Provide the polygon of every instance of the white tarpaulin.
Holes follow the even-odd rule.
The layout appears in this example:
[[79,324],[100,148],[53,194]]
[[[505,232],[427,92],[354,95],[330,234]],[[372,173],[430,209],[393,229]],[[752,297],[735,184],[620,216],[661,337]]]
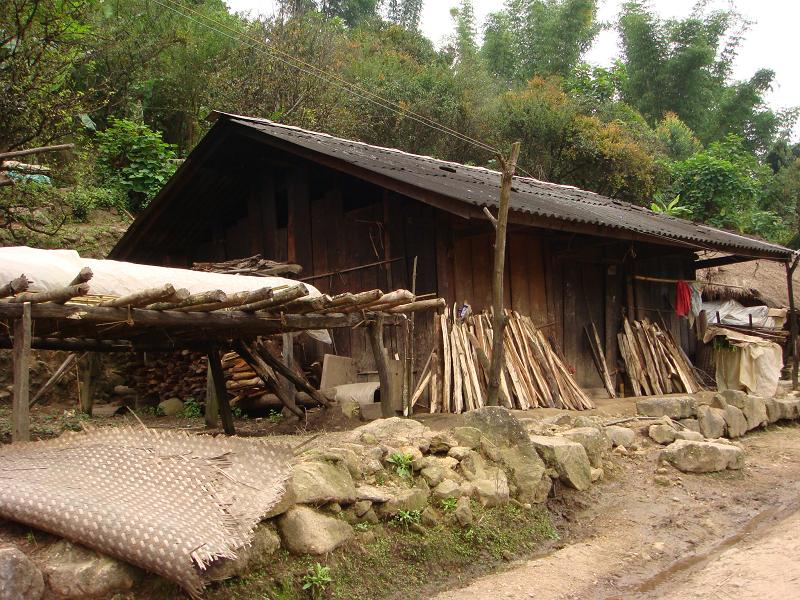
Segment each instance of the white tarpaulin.
[[763,397],[772,397],[776,394],[783,361],[782,349],[778,344],[764,339],[721,327],[709,326],[703,339],[707,343],[716,336],[725,336],[733,348],[715,350],[716,381],[719,392],[727,389],[740,390]]
[[[296,285],[297,281],[279,277],[259,277],[221,274],[116,261],[82,258],[75,250],[48,250],[25,247],[0,247],[0,282],[5,283],[23,274],[33,281],[29,291],[41,292],[59,288],[69,284],[82,268],[89,267],[94,274],[89,283],[90,293],[96,295],[123,296],[150,288],[160,287],[168,283],[179,289],[184,288],[193,294],[214,290],[221,290],[227,294],[264,288]],[[309,331],[313,338],[326,343],[331,343],[328,333],[324,331]],[[322,294],[314,287],[305,283],[311,298]]]
[[744,326],[750,326],[750,316],[752,316],[752,323],[753,327],[781,328],[785,325],[787,309],[771,309],[765,306],[746,307],[734,300],[722,300],[702,302],[702,310],[706,311],[707,320],[709,324],[717,324],[717,312],[719,315],[721,324]]

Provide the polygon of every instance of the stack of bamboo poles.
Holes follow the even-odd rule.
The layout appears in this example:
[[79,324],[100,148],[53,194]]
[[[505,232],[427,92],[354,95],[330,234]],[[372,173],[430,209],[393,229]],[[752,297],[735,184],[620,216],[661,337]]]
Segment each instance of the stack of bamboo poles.
[[[434,316],[436,343],[420,376],[418,385],[411,399],[413,406],[427,390],[430,401],[430,412],[460,413],[485,406],[493,335],[490,314],[469,315],[464,319],[452,318],[450,310],[445,308],[444,314]],[[579,410],[594,408],[593,404],[579,387],[550,343],[529,318],[506,310],[509,321],[504,334],[504,364],[500,385],[500,404],[508,408],[526,410],[530,408],[545,407]]]
[[618,334],[619,348],[635,395],[656,395],[681,392],[696,393],[702,389],[695,376],[692,365],[670,334],[656,324],[646,319],[630,323],[624,319],[623,331]]

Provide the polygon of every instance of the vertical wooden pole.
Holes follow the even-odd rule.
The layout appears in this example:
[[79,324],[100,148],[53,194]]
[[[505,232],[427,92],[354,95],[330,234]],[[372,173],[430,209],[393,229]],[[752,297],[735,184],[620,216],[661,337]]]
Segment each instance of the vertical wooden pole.
[[389,372],[388,361],[383,342],[383,318],[379,316],[375,321],[371,322],[368,326],[370,342],[379,377],[381,400],[381,411],[383,419],[395,416],[394,405],[394,399],[396,392]]
[[93,399],[97,384],[97,380],[100,368],[99,358],[95,352],[87,352],[85,356],[78,363],[78,372],[81,383],[79,387],[79,407],[81,412],[90,416],[92,415],[93,403]]
[[[294,366],[293,337],[289,332],[282,334],[282,360],[287,369],[292,370]],[[296,404],[296,386],[288,379],[282,376],[281,386],[285,391],[285,400],[288,410],[295,414],[298,412]]]
[[31,304],[27,302],[23,304],[22,317],[14,322],[13,355],[13,369],[14,375],[12,409],[12,442],[30,441],[29,403],[30,381],[30,364],[32,328],[31,323]]
[[205,413],[205,423],[208,428],[216,428],[218,425],[219,409],[219,404],[211,370],[210,361],[207,366],[206,392]]
[[787,260],[785,264],[787,276],[787,289],[789,297],[790,318],[790,337],[792,360],[792,390],[798,390],[798,357],[797,346],[798,324],[793,289],[793,274],[797,266],[800,259],[799,253],[790,264]]
[[219,406],[219,411],[223,426],[224,432],[228,435],[235,435],[235,428],[231,408],[229,403],[219,351],[216,345],[211,345],[207,351],[208,363],[212,382]]
[[503,156],[499,156],[502,170],[498,216],[495,223],[494,261],[492,285],[493,331],[492,353],[487,394],[487,406],[497,406],[503,361],[504,331],[507,319],[504,310],[504,293],[503,289],[505,266],[506,234],[507,228],[510,194],[517,162],[520,150],[520,142],[515,142],[512,146],[510,157],[506,160]]

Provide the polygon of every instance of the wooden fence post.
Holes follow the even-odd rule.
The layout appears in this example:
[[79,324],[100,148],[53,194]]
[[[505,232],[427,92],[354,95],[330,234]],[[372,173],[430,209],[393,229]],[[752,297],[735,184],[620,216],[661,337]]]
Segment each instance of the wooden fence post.
[[30,441],[29,397],[30,393],[30,369],[32,332],[31,319],[31,304],[27,302],[23,304],[22,316],[14,322],[13,353],[13,373],[14,377],[13,388],[12,415],[12,442]]
[[80,382],[79,393],[79,407],[81,412],[90,416],[92,415],[94,393],[97,386],[97,379],[99,375],[100,367],[99,359],[97,354],[93,352],[87,352],[85,356],[78,363],[78,370]]
[[235,435],[235,428],[231,409],[227,395],[224,376],[219,351],[215,345],[211,345],[207,352],[208,361],[212,384],[216,395],[219,406],[219,411],[223,426],[224,432],[228,435]]
[[211,369],[211,364],[209,360],[207,367],[206,390],[205,415],[205,423],[207,428],[215,428],[218,426],[219,414],[219,405]]
[[383,318],[378,316],[375,321],[371,322],[368,326],[370,342],[380,382],[381,406],[382,418],[389,418],[395,416],[394,404],[396,390],[389,372],[388,360],[383,342]]

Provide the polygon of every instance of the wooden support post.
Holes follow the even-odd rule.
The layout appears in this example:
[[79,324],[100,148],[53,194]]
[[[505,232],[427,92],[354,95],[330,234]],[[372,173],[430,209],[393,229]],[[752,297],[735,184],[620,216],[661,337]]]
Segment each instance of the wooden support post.
[[211,380],[219,405],[219,413],[221,418],[224,431],[228,435],[235,435],[235,428],[231,409],[225,385],[224,375],[221,363],[219,351],[217,346],[211,345],[207,351],[208,363],[211,376]]
[[282,405],[299,418],[304,418],[304,413],[295,404],[291,404],[285,393],[285,389],[278,380],[273,368],[267,363],[255,344],[249,345],[240,340],[234,341],[234,349],[256,373],[264,384],[265,388],[279,399]]
[[93,399],[100,370],[100,365],[98,355],[93,352],[87,352],[85,356],[78,362],[79,384],[79,407],[81,412],[90,416],[92,415]]
[[215,428],[218,426],[219,410],[219,404],[213,379],[210,362],[207,366],[206,394],[205,413],[205,423],[208,428]]
[[368,326],[370,342],[380,382],[381,406],[382,418],[389,418],[395,416],[394,405],[394,396],[396,392],[390,375],[387,357],[383,342],[383,318],[379,316],[375,321],[371,322]]
[[[293,335],[285,332],[282,336],[282,360],[288,371],[293,370],[294,364],[293,339]],[[282,377],[281,384],[285,391],[287,405],[287,409],[293,413],[297,413],[296,400],[296,389],[293,383],[285,377]]]
[[[267,348],[260,343],[258,346],[259,351],[258,356],[270,367],[278,374],[283,376],[296,387],[307,393],[319,404],[326,407],[330,407],[331,403],[323,394],[312,386],[301,376],[286,367],[283,362],[273,356]],[[293,406],[287,406],[291,411]],[[298,410],[295,404],[294,409]]]
[[787,276],[787,288],[789,299],[790,338],[792,361],[792,390],[798,390],[798,356],[797,347],[798,323],[794,298],[793,281],[793,275],[800,259],[799,253],[790,264],[787,260],[785,264]]
[[510,157],[506,160],[503,156],[498,156],[502,169],[500,195],[498,216],[495,223],[494,264],[492,277],[493,335],[491,362],[487,390],[487,405],[497,407],[501,375],[503,366],[504,332],[507,320],[504,310],[504,297],[503,288],[505,264],[506,234],[508,219],[509,201],[513,178],[520,150],[520,142],[515,142],[512,146]]
[[12,442],[30,441],[29,403],[31,346],[32,333],[31,318],[31,303],[24,303],[21,317],[14,322],[13,359],[13,369],[14,373],[12,411]]

